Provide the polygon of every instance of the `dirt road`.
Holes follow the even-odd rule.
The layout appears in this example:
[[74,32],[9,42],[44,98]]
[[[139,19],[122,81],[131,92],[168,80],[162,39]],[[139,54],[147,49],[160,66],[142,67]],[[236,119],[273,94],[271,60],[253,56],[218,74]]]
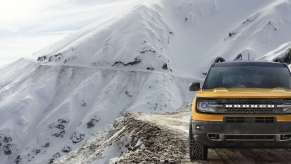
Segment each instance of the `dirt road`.
[[[291,163],[291,150],[281,149],[209,149],[209,158],[208,162],[194,162],[197,163],[224,164],[240,163],[244,164],[246,163],[250,164],[275,163]],[[164,114],[150,115],[142,114],[137,118],[145,121],[150,122],[158,126],[166,128],[174,132],[178,137],[183,136],[186,145],[187,144],[189,120],[190,112],[180,112],[182,113],[168,114]],[[186,164],[191,163],[187,154],[181,162]]]

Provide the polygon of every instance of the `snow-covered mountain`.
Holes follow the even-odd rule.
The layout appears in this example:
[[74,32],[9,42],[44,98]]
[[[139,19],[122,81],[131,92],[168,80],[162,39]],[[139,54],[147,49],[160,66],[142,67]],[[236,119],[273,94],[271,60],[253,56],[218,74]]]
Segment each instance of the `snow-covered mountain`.
[[[86,141],[93,138],[102,138],[111,127],[114,120],[127,112],[165,112],[178,111],[180,107],[190,102],[192,94],[188,90],[188,86],[191,82],[203,79],[202,72],[206,71],[209,64],[216,56],[222,56],[232,60],[240,54],[249,56],[254,59],[273,60],[289,50],[291,38],[289,34],[291,27],[291,0],[251,0],[247,1],[235,0],[226,0],[222,1],[212,0],[149,0],[145,1],[135,0],[112,0],[103,3],[104,10],[114,10],[108,16],[94,22],[78,32],[51,46],[35,53],[38,57],[35,62],[22,59],[0,70],[1,75],[0,88],[0,163],[52,163],[57,159],[80,147]],[[282,50],[279,56],[277,47]]]

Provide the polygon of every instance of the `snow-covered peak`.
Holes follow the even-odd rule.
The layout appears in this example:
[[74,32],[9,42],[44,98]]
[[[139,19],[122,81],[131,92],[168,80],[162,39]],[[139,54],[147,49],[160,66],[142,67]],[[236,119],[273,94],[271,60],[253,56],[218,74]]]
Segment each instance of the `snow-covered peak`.
[[60,43],[45,50],[38,52],[39,55],[38,60],[40,63],[82,66],[91,67],[96,67],[115,68],[122,69],[129,65],[131,70],[137,69],[146,70],[171,70],[168,66],[169,60],[167,56],[164,52],[168,45],[172,36],[171,30],[170,30],[157,10],[152,6],[146,3],[136,3],[136,1],[133,3],[128,3],[126,12],[122,10],[114,12],[113,16],[112,16],[104,22],[97,24],[91,25],[70,37],[67,38]]
[[186,76],[199,77],[201,72],[205,72],[209,63],[209,59],[213,59],[218,56],[222,56],[231,60],[240,54],[245,54],[250,56],[254,59],[262,55],[275,48],[279,45],[289,41],[290,37],[285,34],[289,32],[291,7],[290,9],[290,0],[271,1],[273,0],[234,1],[199,0],[195,1],[183,0],[179,1],[173,0],[143,1],[131,0],[125,0],[121,1],[109,1],[108,5],[104,5],[105,10],[115,11],[102,19],[95,22],[76,33],[68,37],[54,45],[47,48],[36,53],[39,62],[43,64],[72,65],[79,66],[105,68],[114,68],[126,70],[133,70],[137,69],[147,71],[155,70],[164,71],[172,71],[176,74]]

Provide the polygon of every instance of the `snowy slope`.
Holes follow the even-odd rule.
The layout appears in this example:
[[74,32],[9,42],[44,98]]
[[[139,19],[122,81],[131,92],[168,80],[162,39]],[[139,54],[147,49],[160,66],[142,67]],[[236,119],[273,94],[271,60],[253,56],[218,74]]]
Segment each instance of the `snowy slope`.
[[[123,64],[139,62],[139,66],[134,68],[144,69],[159,65],[159,71],[164,64],[168,64],[169,69],[180,75],[187,76],[196,76],[206,69],[204,66],[209,64],[209,59],[213,59],[217,56],[222,56],[233,59],[240,54],[250,55],[251,60],[257,58],[276,48],[280,45],[290,40],[290,36],[285,34],[290,31],[291,22],[290,17],[291,9],[290,0],[280,0],[276,1],[270,0],[238,1],[227,0],[222,2],[215,0],[199,0],[195,1],[183,0],[179,1],[171,0],[147,1],[140,1],[128,0],[117,3],[122,7],[107,17],[87,27],[76,34],[67,38],[53,46],[38,52],[36,54],[43,63],[51,63],[81,65],[101,67],[118,67]],[[117,5],[111,5],[115,9]]]
[[259,58],[258,59],[258,60],[262,60],[273,61],[277,59],[289,58],[289,59],[291,58],[287,56],[289,55],[290,57],[291,53],[291,42],[286,42],[288,43],[285,43],[281,45],[277,48],[269,52],[263,56]]
[[233,58],[240,54],[249,54],[253,60],[254,59],[259,57],[278,47],[280,45],[286,42],[290,42],[290,36],[285,34],[290,33],[291,20],[290,16],[291,10],[291,0],[280,0],[276,1],[272,1],[268,4],[251,13],[246,17],[235,24],[229,32],[225,34],[224,40],[217,44],[213,52],[217,51],[219,56],[225,56],[231,58]]
[[[2,142],[1,155],[1,163],[9,163],[21,153],[21,160],[25,163],[32,160],[32,163],[40,163],[44,160],[49,160],[54,156],[59,156],[58,152],[62,154],[66,153],[66,149],[73,149],[82,141],[93,135],[100,135],[109,128],[114,119],[124,113],[130,111],[157,112],[174,111],[184,103],[186,84],[190,82],[184,79],[176,78],[174,76],[162,73],[157,73],[133,71],[119,71],[106,69],[86,68],[70,66],[50,66],[31,63],[24,66],[18,63],[18,67],[6,70],[13,73],[2,76],[5,79],[16,78],[12,82],[6,81],[1,82],[1,87],[0,122],[1,136]],[[8,143],[5,138],[10,138]],[[18,71],[19,66],[23,67]],[[25,65],[27,61],[22,61]],[[27,71],[22,74],[23,70]]]
[[[0,70],[1,75],[0,84],[0,163],[41,163],[52,162],[73,150],[77,150],[86,140],[93,138],[102,138],[111,127],[114,120],[127,112],[157,112],[161,113],[179,111],[179,107],[190,102],[192,95],[188,90],[188,85],[193,81],[198,81],[203,78],[202,74],[215,56],[223,56],[231,60],[241,52],[250,53],[253,58],[259,58],[268,52],[291,40],[290,31],[290,1],[254,0],[250,1],[230,0],[221,1],[211,0],[157,0],[151,1],[123,0],[121,1],[108,1],[103,10],[115,10],[107,16],[89,25],[78,32],[47,48],[37,52],[37,62],[22,59]],[[276,56],[275,51],[265,56]]]

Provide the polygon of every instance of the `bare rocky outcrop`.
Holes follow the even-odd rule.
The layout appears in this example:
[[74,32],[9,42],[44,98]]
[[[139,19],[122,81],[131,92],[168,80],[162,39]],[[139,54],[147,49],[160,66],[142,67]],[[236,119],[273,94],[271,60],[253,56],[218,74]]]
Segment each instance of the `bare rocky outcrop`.
[[[180,162],[184,157],[186,153],[187,146],[181,135],[180,137],[177,133],[168,129],[160,127],[154,124],[149,122],[136,119],[133,115],[128,115],[124,120],[117,124],[116,129],[120,129],[124,127],[127,127],[126,133],[132,138],[131,142],[126,145],[127,149],[127,153],[123,154],[118,161],[118,163],[140,163],[144,162],[146,163],[150,162],[155,163]],[[141,141],[141,144],[136,144],[137,139]]]
[[81,159],[82,159],[82,163],[92,163],[93,161],[97,161],[106,157],[102,156],[107,152],[110,147],[119,147],[120,155],[116,157],[112,157],[109,161],[104,161],[104,162],[121,164],[134,163],[179,163],[183,159],[184,159],[187,153],[187,143],[183,135],[179,135],[176,131],[163,127],[151,122],[139,119],[138,114],[126,114],[123,119],[117,121],[113,126],[113,130],[109,132],[107,136],[100,140],[86,144],[82,147],[76,152],[70,154],[66,157],[55,163],[75,163]]

